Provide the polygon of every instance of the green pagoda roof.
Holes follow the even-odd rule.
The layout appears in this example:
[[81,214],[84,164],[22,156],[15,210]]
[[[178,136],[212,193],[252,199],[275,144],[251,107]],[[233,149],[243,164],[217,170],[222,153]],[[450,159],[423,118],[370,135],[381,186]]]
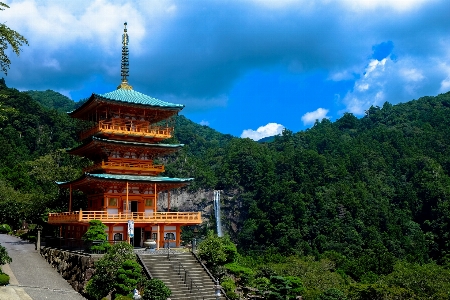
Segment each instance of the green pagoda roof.
[[93,96],[109,100],[120,102],[149,106],[167,108],[180,109],[184,108],[184,105],[180,104],[169,103],[144,94],[136,91],[135,90],[119,88],[119,89],[108,93],[102,94],[97,94],[93,93]]
[[140,142],[128,141],[118,140],[106,139],[93,136],[92,139],[98,141],[103,142],[116,144],[131,145],[141,146],[159,148],[179,148],[184,146],[184,144],[160,144],[152,143],[152,144],[145,142]]
[[174,178],[168,177],[152,176],[130,175],[107,174],[96,174],[86,173],[85,176],[90,177],[102,179],[110,179],[124,181],[122,180],[131,181],[139,181],[152,182],[159,183],[157,182],[166,183],[164,182],[172,183],[176,183],[189,182],[195,179],[193,178]]
[[85,173],[82,177],[70,182],[55,182],[59,185],[65,185],[82,181],[84,179],[92,178],[93,179],[101,179],[123,181],[146,182],[159,183],[180,184],[190,182],[194,180],[194,178],[176,178],[157,176],[128,175],[110,174],[99,174]]

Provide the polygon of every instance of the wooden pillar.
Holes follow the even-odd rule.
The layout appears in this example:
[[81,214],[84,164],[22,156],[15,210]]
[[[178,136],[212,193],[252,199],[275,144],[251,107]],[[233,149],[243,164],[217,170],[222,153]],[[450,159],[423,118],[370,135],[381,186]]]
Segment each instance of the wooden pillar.
[[[128,215],[129,208],[129,187],[128,182],[127,180],[126,187],[126,209],[125,213]],[[128,217],[127,215],[127,219]]]
[[70,183],[69,188],[69,212],[72,212],[72,186]]
[[157,212],[157,187],[155,182],[154,187],[154,202],[153,206],[154,212]]
[[181,225],[176,225],[176,238],[175,236],[176,242],[176,247],[180,247],[181,241]]
[[168,212],[170,212],[170,203],[171,205],[170,198],[170,191],[169,189],[167,193],[168,195]]
[[157,244],[157,250],[161,249],[160,248],[160,226],[158,223],[157,228],[157,242],[156,240]]

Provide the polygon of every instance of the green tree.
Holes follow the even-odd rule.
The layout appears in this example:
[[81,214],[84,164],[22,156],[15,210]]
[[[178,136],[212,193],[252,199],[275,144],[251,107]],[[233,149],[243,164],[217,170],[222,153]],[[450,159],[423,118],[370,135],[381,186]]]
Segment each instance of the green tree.
[[157,279],[152,279],[145,282],[144,291],[142,296],[143,300],[165,300],[171,295],[171,291],[170,290],[161,280]]
[[0,245],[0,265],[8,264],[12,262],[12,258],[8,255],[6,248]]
[[104,230],[108,227],[99,220],[91,220],[89,223],[89,227],[81,239],[87,243],[90,251],[104,251],[110,248],[110,244],[107,241],[107,234]]
[[133,293],[131,292],[138,287],[138,285],[142,279],[142,267],[134,260],[127,260],[122,263],[121,267],[117,271],[117,279],[114,285],[115,292],[116,294],[125,296]]
[[209,231],[205,240],[201,242],[198,246],[198,253],[200,258],[206,262],[206,264],[217,277],[218,277],[220,268],[226,264],[231,263],[235,261],[237,256],[237,249],[235,244],[233,244],[228,236],[223,237],[219,237],[215,235],[213,231]]
[[104,256],[95,263],[95,272],[91,279],[88,282],[85,288],[86,293],[93,299],[100,299],[108,295],[109,293],[114,291],[114,288],[117,281],[117,275],[119,267],[127,260],[135,260],[135,255],[133,252],[133,246],[125,242],[121,242],[112,246]]
[[[19,55],[21,50],[20,47],[24,45],[24,44],[28,45],[27,39],[17,32],[8,27],[4,23],[0,23],[0,67],[6,75],[8,70],[11,62],[9,58],[5,52],[8,48],[9,44],[16,55]],[[7,4],[0,2],[0,10],[3,10],[10,7]]]

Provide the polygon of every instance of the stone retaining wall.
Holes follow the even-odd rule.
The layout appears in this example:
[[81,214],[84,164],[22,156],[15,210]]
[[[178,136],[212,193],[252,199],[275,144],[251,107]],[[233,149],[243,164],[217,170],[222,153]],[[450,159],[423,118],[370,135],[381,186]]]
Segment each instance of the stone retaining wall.
[[54,248],[45,247],[41,249],[41,256],[54,268],[61,274],[63,278],[67,280],[74,290],[82,294],[85,285],[92,276],[94,272],[94,262],[98,260],[102,255],[84,255]]

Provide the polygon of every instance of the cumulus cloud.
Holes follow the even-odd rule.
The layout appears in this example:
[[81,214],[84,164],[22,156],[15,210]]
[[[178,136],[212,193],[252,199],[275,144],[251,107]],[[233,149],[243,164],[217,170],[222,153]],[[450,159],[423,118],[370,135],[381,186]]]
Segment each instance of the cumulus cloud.
[[203,126],[209,126],[209,122],[204,120],[202,120],[199,124]]
[[259,127],[256,131],[251,129],[247,129],[242,132],[241,137],[242,138],[249,138],[256,141],[261,139],[265,137],[273,136],[281,134],[284,128],[285,128],[283,125],[275,123],[268,123],[267,125]]
[[[10,8],[1,12],[3,21],[29,39],[30,47],[25,46],[19,59],[12,55],[12,68],[8,75],[8,84],[29,89],[79,90],[99,77],[99,84],[117,86],[120,79],[120,41],[124,21],[128,21],[130,40],[130,82],[137,90],[154,96],[170,94],[187,104],[184,98],[194,103],[208,102],[206,107],[221,106],[236,81],[251,70],[277,66],[283,66],[286,72],[307,74],[316,70],[328,70],[332,81],[353,80],[367,65],[367,50],[376,47],[373,60],[382,61],[382,56],[392,51],[393,43],[400,54],[409,53],[409,63],[404,66],[405,74],[394,71],[389,67],[401,63],[388,60],[386,69],[404,78],[409,76],[409,93],[414,95],[420,82],[423,86],[420,91],[437,91],[448,75],[437,77],[438,87],[431,83],[428,66],[442,62],[449,43],[436,43],[448,37],[448,16],[450,1],[401,0],[393,1],[379,0],[301,1],[287,0],[210,1],[196,0],[191,1],[161,0],[127,2],[122,0],[64,1],[9,0]],[[351,94],[347,100],[358,102],[363,93],[373,92],[374,83],[367,80],[359,85],[361,95]],[[381,93],[388,97],[390,89],[384,89]],[[377,63],[374,67],[378,73],[381,66]],[[199,110],[204,105],[196,105]]]
[[416,59],[411,57],[399,58],[394,60],[389,57],[381,60],[371,59],[359,79],[355,81],[353,89],[346,94],[342,101],[346,108],[340,112],[350,112],[356,115],[363,115],[370,106],[382,106],[385,101],[393,103],[403,102],[429,94],[434,94],[438,91],[444,92],[448,90],[447,79],[448,74],[445,65],[436,58],[424,60],[418,63]]
[[317,109],[317,110],[310,112],[305,113],[301,118],[301,121],[302,119],[304,125],[308,125],[313,124],[316,120],[320,120],[319,121],[325,118],[329,119],[331,117],[326,115],[329,111],[328,109],[320,108]]

